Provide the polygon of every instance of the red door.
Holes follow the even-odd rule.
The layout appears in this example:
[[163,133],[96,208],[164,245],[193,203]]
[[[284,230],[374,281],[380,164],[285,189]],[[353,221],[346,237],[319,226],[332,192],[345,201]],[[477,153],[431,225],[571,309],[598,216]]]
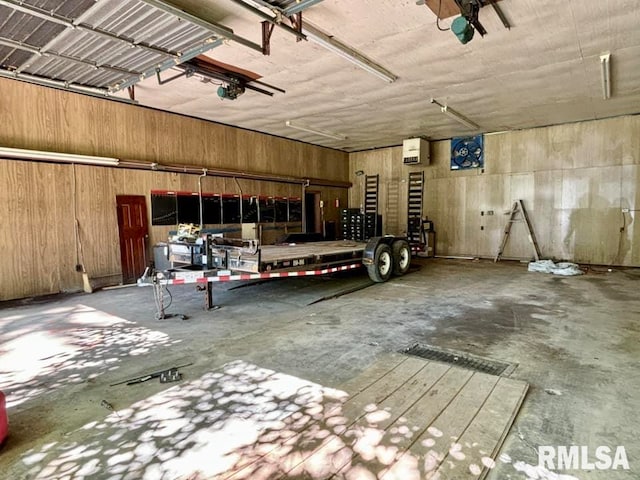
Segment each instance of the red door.
[[148,236],[148,229],[146,203],[146,198],[143,196],[116,196],[121,256],[123,283],[134,283],[143,273],[147,264],[147,251],[146,244]]

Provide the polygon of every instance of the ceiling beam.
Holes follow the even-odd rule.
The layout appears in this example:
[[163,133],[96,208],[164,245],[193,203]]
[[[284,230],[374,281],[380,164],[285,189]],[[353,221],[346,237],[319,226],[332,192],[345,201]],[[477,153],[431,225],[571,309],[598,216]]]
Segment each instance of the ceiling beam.
[[272,16],[249,4],[242,0],[230,0],[234,3],[242,7],[258,16],[262,18],[266,21],[290,33],[303,40],[307,39],[306,35],[300,32],[286,24],[282,22],[278,16]]
[[295,14],[301,12],[306,9],[323,1],[324,0],[300,0],[299,2],[283,10],[283,12],[286,16],[290,16]]
[[308,22],[303,22],[303,31],[311,41],[347,60],[360,68],[389,83],[395,82],[398,78],[397,76],[385,68],[354,49],[336,39]]
[[[57,80],[47,78],[29,74],[10,71],[4,69],[0,69],[0,77],[16,80],[20,80],[25,82],[42,86],[56,88],[67,91],[89,95],[102,98],[109,97],[109,94],[108,90],[96,87],[90,87],[83,85]],[[127,103],[137,103],[118,97],[110,97],[113,100],[121,101]]]

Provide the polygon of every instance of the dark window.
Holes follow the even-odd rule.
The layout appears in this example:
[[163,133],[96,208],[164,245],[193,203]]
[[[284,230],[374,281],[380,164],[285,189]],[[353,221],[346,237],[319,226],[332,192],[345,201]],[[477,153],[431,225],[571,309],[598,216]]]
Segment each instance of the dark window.
[[288,203],[287,199],[275,199],[275,222],[288,222]]
[[[229,224],[248,223],[300,222],[302,218],[302,201],[298,198],[282,198],[247,196],[240,199],[240,195],[221,195],[208,193],[202,195],[202,223],[208,225]],[[152,225],[176,225],[180,223],[187,223],[200,224],[200,202],[198,194],[155,193],[151,192]],[[240,204],[242,200],[242,220],[240,216]]]
[[223,213],[222,219],[224,224],[229,224],[240,223],[240,200],[239,196],[225,196],[227,197],[222,197]]
[[203,196],[203,224],[222,224],[221,211],[221,200],[220,196]]
[[275,222],[275,200],[271,197],[263,197],[259,199],[260,215],[260,223],[271,223]]
[[302,201],[299,199],[293,199],[289,198],[289,222],[302,222]]
[[177,225],[177,206],[176,195],[162,194],[156,194],[152,193],[151,195],[152,225]]
[[199,202],[199,196],[187,194],[181,195],[177,195],[178,217],[178,223],[187,223],[200,224],[200,215],[199,211],[200,207]]
[[258,204],[257,197],[246,197],[242,199],[243,215],[243,223],[258,223]]

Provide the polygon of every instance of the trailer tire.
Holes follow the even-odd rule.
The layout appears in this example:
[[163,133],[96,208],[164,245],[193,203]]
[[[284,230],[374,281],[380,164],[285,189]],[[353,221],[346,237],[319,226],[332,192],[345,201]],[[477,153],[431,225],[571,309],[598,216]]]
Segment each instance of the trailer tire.
[[392,274],[394,262],[393,261],[393,255],[390,247],[387,244],[381,243],[376,247],[373,264],[367,265],[368,275],[374,282],[379,283],[386,282]]
[[393,265],[393,274],[397,276],[403,275],[409,271],[411,260],[411,250],[409,244],[406,240],[397,240],[392,243]]

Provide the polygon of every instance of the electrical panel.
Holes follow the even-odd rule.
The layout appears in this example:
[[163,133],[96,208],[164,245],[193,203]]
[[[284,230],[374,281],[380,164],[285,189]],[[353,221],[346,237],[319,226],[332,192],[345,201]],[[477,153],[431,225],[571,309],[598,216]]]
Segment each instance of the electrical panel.
[[414,138],[410,139],[403,140],[403,164],[408,165],[416,165],[420,164],[424,165],[428,165],[430,161],[429,142],[422,138]]

